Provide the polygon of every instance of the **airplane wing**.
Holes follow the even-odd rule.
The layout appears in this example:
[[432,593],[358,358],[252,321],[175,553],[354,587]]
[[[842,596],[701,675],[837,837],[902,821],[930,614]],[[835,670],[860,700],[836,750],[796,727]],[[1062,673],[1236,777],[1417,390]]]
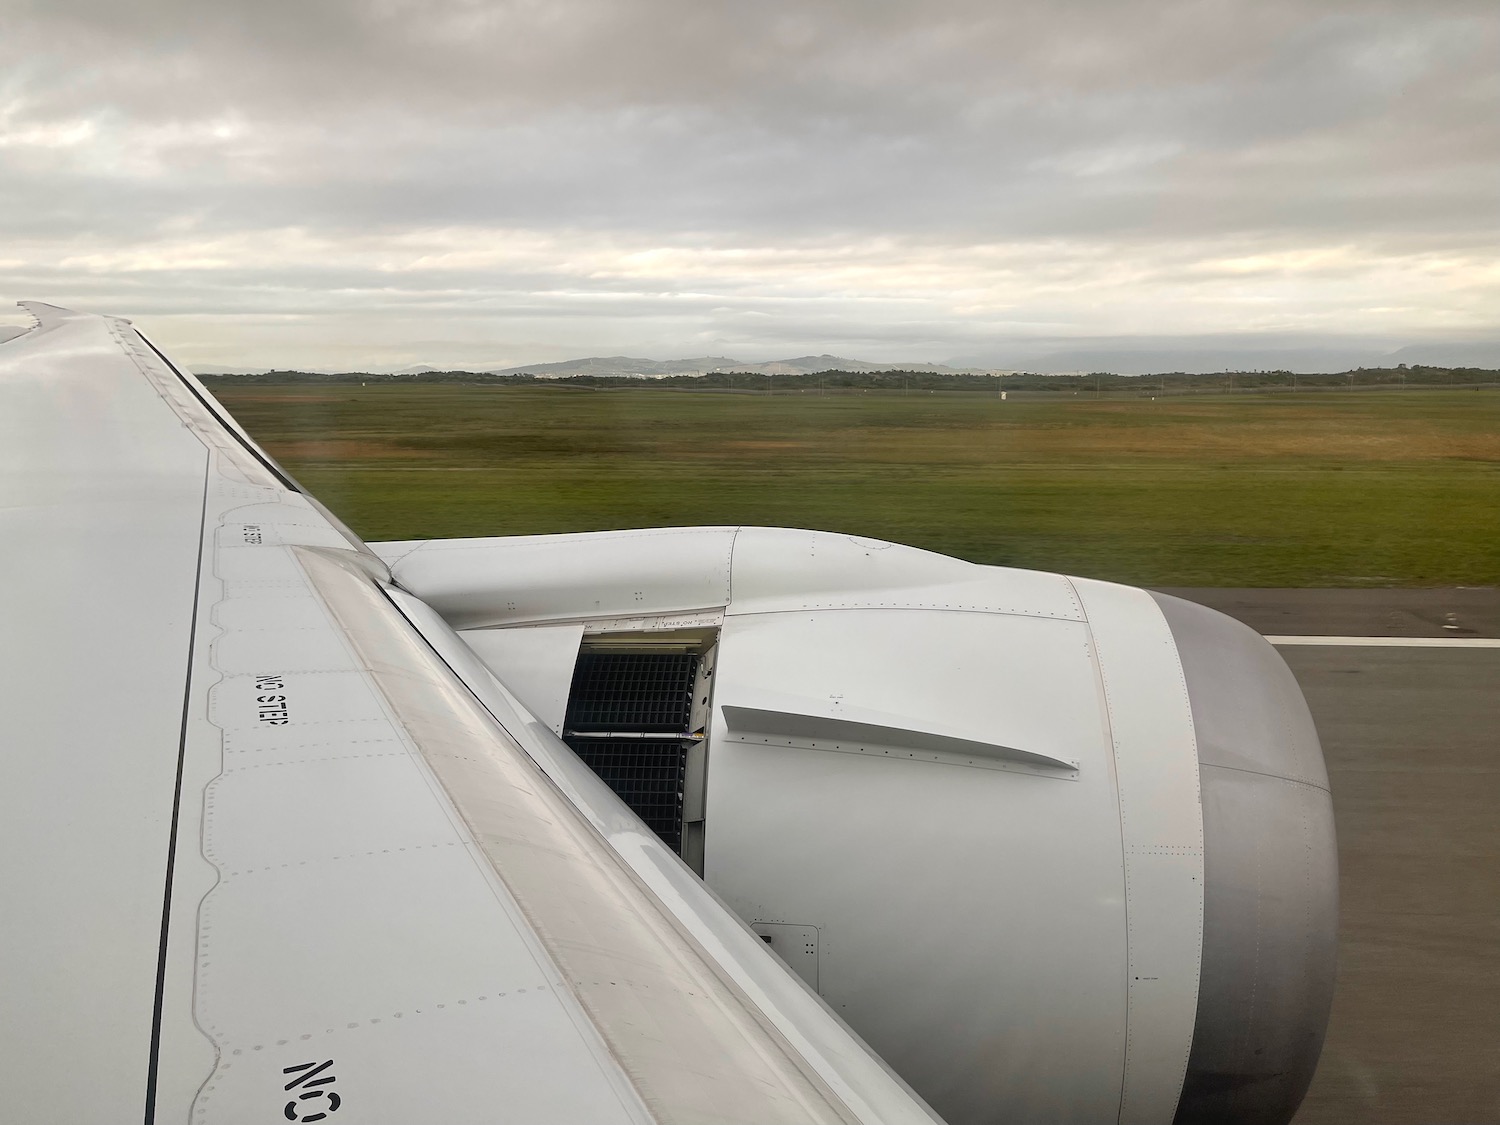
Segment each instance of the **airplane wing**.
[[125,321],[30,304],[36,327],[0,345],[0,670],[5,726],[0,782],[5,1002],[0,1014],[0,1076],[10,1120],[32,1122],[581,1122],[931,1122],[937,1119],[462,643],[435,613],[393,584],[386,566],[263,453],[202,389]]

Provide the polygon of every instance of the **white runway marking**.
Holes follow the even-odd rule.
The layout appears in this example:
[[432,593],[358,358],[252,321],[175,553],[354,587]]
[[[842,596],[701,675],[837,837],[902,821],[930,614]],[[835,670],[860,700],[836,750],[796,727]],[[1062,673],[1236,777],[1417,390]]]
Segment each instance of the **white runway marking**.
[[1374,637],[1344,636],[1304,636],[1266,636],[1266,640],[1277,646],[1385,647],[1436,648],[1500,648],[1500,638],[1443,637],[1435,638]]

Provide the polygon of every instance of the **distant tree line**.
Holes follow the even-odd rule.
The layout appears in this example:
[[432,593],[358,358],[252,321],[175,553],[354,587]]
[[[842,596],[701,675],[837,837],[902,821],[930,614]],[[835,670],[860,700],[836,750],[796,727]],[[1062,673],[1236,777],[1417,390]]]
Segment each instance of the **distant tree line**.
[[1025,372],[998,374],[892,370],[854,372],[834,370],[806,374],[727,372],[650,378],[586,375],[555,378],[524,374],[499,375],[465,370],[391,374],[356,372],[327,374],[278,369],[261,374],[199,376],[210,388],[266,384],[447,384],[493,386],[557,386],[583,388],[633,388],[754,393],[847,393],[872,390],[887,393],[960,392],[996,394],[1001,391],[1115,394],[1247,393],[1295,390],[1500,385],[1500,370],[1402,365],[1390,368],[1360,368],[1338,373],[1295,373],[1287,370],[1208,373],[1171,372],[1147,375],[1123,375],[1106,372],[1058,375]]

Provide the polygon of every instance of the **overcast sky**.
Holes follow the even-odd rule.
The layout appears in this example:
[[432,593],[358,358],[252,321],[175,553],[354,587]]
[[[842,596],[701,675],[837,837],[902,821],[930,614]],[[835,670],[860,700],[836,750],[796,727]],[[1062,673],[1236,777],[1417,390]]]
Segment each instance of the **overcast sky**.
[[744,2],[740,0],[255,0],[4,0],[0,50],[0,294],[129,315],[188,365],[505,365],[595,354],[761,359],[824,351],[866,359],[991,362],[1049,347],[1200,337],[1281,346],[1390,347],[1419,341],[1500,340],[1500,5],[1494,0],[1209,0]]

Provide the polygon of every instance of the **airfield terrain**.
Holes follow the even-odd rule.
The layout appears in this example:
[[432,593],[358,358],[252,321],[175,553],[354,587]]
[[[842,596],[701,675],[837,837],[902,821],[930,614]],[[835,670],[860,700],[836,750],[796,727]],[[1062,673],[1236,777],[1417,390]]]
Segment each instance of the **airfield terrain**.
[[1230,586],[1493,585],[1500,576],[1500,391],[1426,390],[1175,397],[1043,394],[1007,400],[968,394],[725,395],[636,388],[303,385],[234,387],[232,378],[211,386],[243,424],[308,487],[368,540],[518,534],[686,524],[771,524],[857,532],[984,562],[1054,570],[1145,585]]
[[1339,833],[1342,901],[1339,984],[1323,1059],[1297,1125],[1500,1122],[1500,646],[1500,558],[1500,391],[1410,391],[1185,397],[902,395],[748,396],[534,387],[256,385],[216,379],[212,389],[255,437],[313,492],[369,540],[537,533],[673,524],[775,524],[861,532],[990,563],[1056,570],[1157,587],[1224,609],[1268,635],[1386,638],[1388,645],[1287,645],[1280,649],[1308,696],[1328,760]]

